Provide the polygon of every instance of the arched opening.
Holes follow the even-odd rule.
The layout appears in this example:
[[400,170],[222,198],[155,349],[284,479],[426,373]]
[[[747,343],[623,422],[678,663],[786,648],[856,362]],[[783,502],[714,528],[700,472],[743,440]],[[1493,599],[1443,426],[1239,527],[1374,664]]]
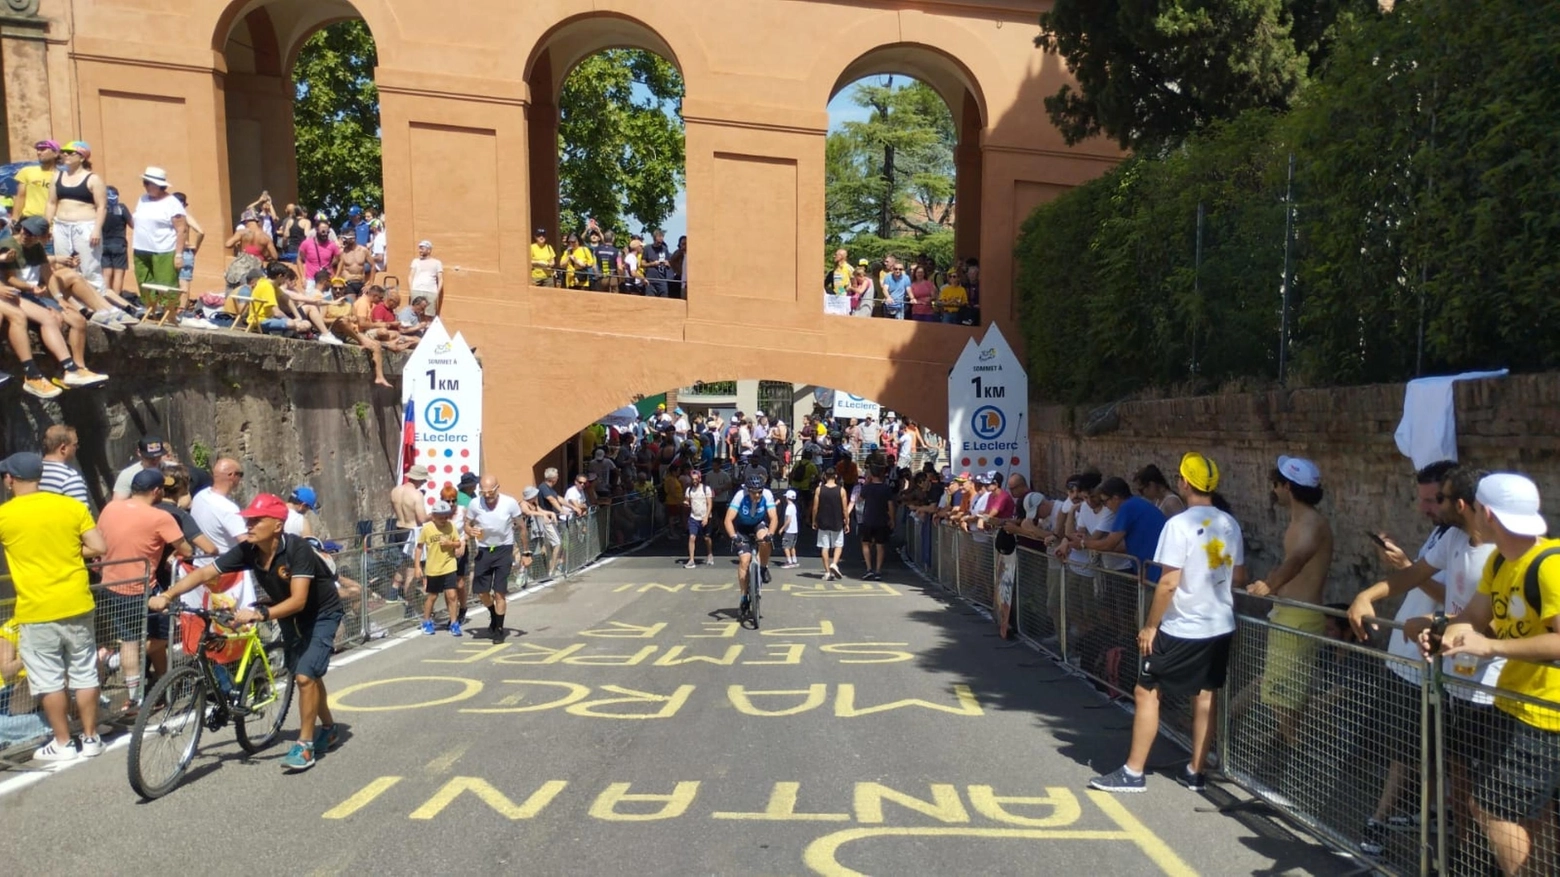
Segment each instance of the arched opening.
[[[825,224],[826,312],[979,325],[982,154],[980,142],[985,118],[984,103],[967,70],[947,55],[923,46],[900,45],[875,49],[848,66],[838,79],[828,105],[830,121],[825,164]],[[928,286],[916,285],[918,271],[925,271]],[[896,262],[903,267],[897,275],[891,268]]]
[[286,206],[295,204],[309,215],[324,214],[339,231],[352,206],[376,213],[382,212],[383,195],[378,92],[373,78],[378,61],[373,35],[355,7],[346,0],[270,0],[241,7],[219,44],[225,60],[224,94],[227,124],[227,161],[230,207],[234,220],[268,193],[269,201],[258,206],[274,210],[273,228],[282,227]]
[[[531,99],[528,116],[532,227],[546,236],[532,251],[532,284],[667,298],[685,298],[685,145],[682,117],[683,77],[674,53],[662,37],[637,20],[615,15],[587,15],[561,23],[541,41],[527,68]],[[570,234],[578,236],[577,248],[569,245]],[[543,264],[549,252],[554,265],[549,269]]]

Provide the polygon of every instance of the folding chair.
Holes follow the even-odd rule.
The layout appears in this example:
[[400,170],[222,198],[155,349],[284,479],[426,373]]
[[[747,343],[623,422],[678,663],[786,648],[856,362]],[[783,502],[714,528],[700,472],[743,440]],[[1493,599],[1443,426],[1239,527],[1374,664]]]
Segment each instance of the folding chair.
[[[143,300],[142,305],[147,308],[147,314],[160,309],[161,314],[155,325],[164,326],[170,318],[174,316],[181,292],[180,287],[149,283],[140,284],[140,294]],[[141,322],[147,322],[146,317]]]
[[251,328],[248,324],[247,312],[253,301],[253,297],[249,287],[241,286],[228,291],[225,304],[223,309],[228,311],[228,304],[232,305],[231,312],[236,316],[230,330],[244,332],[258,331],[258,327]]

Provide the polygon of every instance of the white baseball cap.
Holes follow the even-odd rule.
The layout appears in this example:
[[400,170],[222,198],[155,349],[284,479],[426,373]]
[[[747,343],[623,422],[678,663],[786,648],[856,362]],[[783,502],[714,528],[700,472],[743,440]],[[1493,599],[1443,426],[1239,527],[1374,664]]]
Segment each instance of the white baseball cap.
[[1308,459],[1296,457],[1280,456],[1277,462],[1277,468],[1282,476],[1297,485],[1307,487],[1320,487],[1321,475],[1316,464]]
[[1540,496],[1536,484],[1526,477],[1512,473],[1493,473],[1480,480],[1476,493],[1476,500],[1491,512],[1504,529],[1515,535],[1539,537],[1547,534],[1547,523],[1540,513]]
[[437,500],[432,506],[430,510],[431,514],[436,515],[453,514],[453,507],[449,502],[442,500]]

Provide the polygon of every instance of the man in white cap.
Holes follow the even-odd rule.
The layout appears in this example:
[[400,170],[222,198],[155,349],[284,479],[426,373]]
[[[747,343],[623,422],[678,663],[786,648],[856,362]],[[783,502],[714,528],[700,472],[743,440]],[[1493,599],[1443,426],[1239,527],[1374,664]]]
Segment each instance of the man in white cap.
[[[1304,458],[1280,456],[1270,475],[1272,495],[1279,505],[1288,508],[1290,519],[1284,538],[1284,560],[1275,570],[1246,588],[1254,596],[1276,596],[1292,601],[1320,605],[1333,551],[1333,535],[1329,521],[1315,508],[1323,496],[1320,471],[1314,462]],[[1285,742],[1293,742],[1302,708],[1308,699],[1316,649],[1327,633],[1325,618],[1320,612],[1291,606],[1275,605],[1268,617],[1278,628],[1288,628],[1312,634],[1304,637],[1274,629],[1267,638],[1267,657],[1260,690],[1261,702],[1273,709],[1278,719],[1278,729]]]
[[[1533,481],[1515,473],[1496,473],[1485,476],[1477,486],[1473,525],[1496,547],[1485,567],[1475,595],[1463,611],[1451,618],[1441,614],[1409,620],[1404,632],[1418,639],[1424,657],[1507,658],[1499,678],[1500,689],[1552,704],[1560,704],[1560,670],[1551,665],[1560,659],[1560,551],[1560,540],[1544,538],[1549,527],[1540,512],[1540,494]],[[1538,873],[1553,864],[1554,851],[1533,840],[1545,836],[1544,824],[1554,820],[1553,796],[1560,786],[1560,710],[1497,696],[1496,727],[1479,729],[1486,745],[1474,783],[1472,811],[1505,874]]]
[[442,261],[432,256],[433,243],[427,240],[419,241],[417,258],[412,261],[409,274],[409,281],[413,296],[426,295],[432,303],[434,315],[439,314],[444,288],[444,268]]
[[149,284],[175,289],[179,288],[179,272],[183,266],[189,230],[184,206],[170,191],[166,172],[160,167],[151,166],[146,168],[142,178],[144,192],[133,213],[132,261],[138,286]]

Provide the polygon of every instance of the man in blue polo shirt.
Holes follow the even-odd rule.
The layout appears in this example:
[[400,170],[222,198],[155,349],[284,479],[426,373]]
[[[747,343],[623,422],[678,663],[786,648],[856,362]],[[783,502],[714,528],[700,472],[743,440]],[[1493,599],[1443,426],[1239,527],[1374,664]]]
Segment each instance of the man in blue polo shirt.
[[1160,570],[1151,564],[1166,518],[1155,504],[1141,497],[1133,495],[1126,481],[1118,477],[1112,477],[1101,484],[1100,491],[1105,497],[1104,505],[1114,516],[1114,522],[1107,535],[1085,540],[1085,548],[1097,551],[1127,553],[1144,565],[1144,582],[1158,583]]
[[909,288],[911,284],[909,276],[905,273],[903,264],[893,259],[891,270],[882,278],[882,286],[884,294],[884,316],[896,319],[904,319]]

